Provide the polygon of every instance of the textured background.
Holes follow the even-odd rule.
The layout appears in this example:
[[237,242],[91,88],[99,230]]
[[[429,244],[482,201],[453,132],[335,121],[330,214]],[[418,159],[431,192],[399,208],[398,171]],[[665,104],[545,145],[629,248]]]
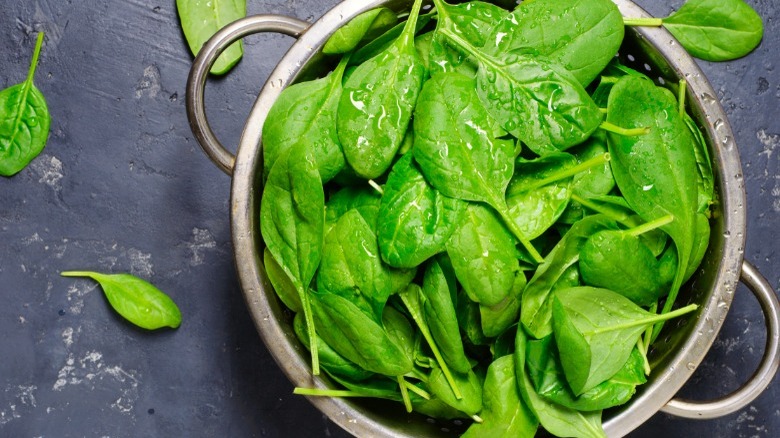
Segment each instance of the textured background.
[[[53,120],[47,149],[26,169],[12,178],[0,178],[0,396],[0,436],[16,437],[143,436],[344,436],[343,432],[324,418],[304,399],[291,395],[292,388],[260,342],[246,310],[234,271],[229,230],[229,179],[208,161],[191,135],[185,115],[184,86],[192,59],[180,30],[174,0],[3,0],[0,9],[0,88],[24,80],[37,31],[45,31],[47,36],[35,82],[46,96]],[[748,200],[746,258],[756,264],[776,288],[780,281],[780,257],[776,230],[780,227],[780,107],[778,4],[771,0],[748,0],[765,19],[765,38],[761,46],[747,58],[723,64],[701,63],[730,119],[741,154]],[[710,353],[683,391],[683,395],[702,399],[727,394],[750,376],[762,354],[765,336],[760,308],[745,288],[740,288],[725,324]],[[207,92],[208,112],[218,135],[226,144],[236,144],[246,116],[264,80],[293,39],[268,35],[246,38],[245,57],[228,77],[210,81]],[[69,268],[134,273],[154,282],[177,301],[185,318],[179,330],[147,333],[128,325],[113,313],[97,288],[88,281],[60,278],[58,272]],[[780,384],[776,380],[761,397],[742,411],[719,420],[701,422],[681,420],[658,413],[631,437],[671,436],[780,437]],[[337,0],[249,0],[249,13],[277,13],[314,21]],[[682,1],[640,0],[656,16],[665,16]]]

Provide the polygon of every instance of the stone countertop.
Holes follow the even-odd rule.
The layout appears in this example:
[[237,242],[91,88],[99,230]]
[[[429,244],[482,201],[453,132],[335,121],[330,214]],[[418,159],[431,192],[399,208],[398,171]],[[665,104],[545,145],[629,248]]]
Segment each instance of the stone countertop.
[[[0,13],[0,89],[24,80],[37,31],[45,31],[46,41],[34,81],[47,98],[52,118],[50,138],[44,152],[14,178],[0,178],[0,288],[3,296],[0,323],[0,437],[258,436],[346,436],[301,397],[291,395],[292,387],[260,341],[248,314],[236,279],[229,228],[229,179],[206,158],[189,130],[184,103],[185,83],[192,59],[181,32],[173,0],[96,1],[5,0]],[[754,263],[776,288],[780,281],[780,256],[777,252],[780,223],[780,92],[778,4],[765,0],[749,0],[764,18],[766,27],[763,45],[746,58],[724,64],[701,63],[729,116],[741,155],[748,201],[746,259]],[[752,374],[762,354],[766,334],[759,306],[745,288],[740,286],[727,319],[711,351],[681,394],[706,400],[733,391]],[[226,77],[209,81],[207,93],[209,115],[218,135],[226,144],[236,144],[247,114],[263,82],[293,39],[276,35],[247,37],[244,60]],[[71,269],[130,272],[152,281],[176,300],[184,316],[181,328],[149,333],[127,324],[111,310],[99,289],[90,281],[59,277],[58,272]],[[630,436],[780,437],[780,383],[776,379],[763,395],[742,411],[717,420],[691,421],[658,414]],[[277,13],[313,21],[337,1],[249,0],[248,13]],[[641,4],[658,16],[666,15],[682,2],[641,0]]]

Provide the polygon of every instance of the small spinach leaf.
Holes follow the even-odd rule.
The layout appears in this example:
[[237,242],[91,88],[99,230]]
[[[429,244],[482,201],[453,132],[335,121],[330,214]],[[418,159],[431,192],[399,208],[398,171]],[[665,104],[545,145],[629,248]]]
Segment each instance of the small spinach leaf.
[[483,394],[482,389],[483,383],[474,371],[470,370],[467,374],[453,374],[457,386],[461,391],[462,397],[458,398],[452,389],[443,371],[438,367],[434,366],[428,380],[428,386],[432,394],[451,406],[471,416],[476,415],[482,408]]
[[355,17],[346,24],[337,29],[328,39],[323,47],[322,52],[326,54],[340,54],[349,52],[356,48],[363,41],[372,40],[384,32],[397,23],[398,18],[394,12],[387,8],[376,8],[360,14]]
[[181,312],[171,298],[155,286],[145,280],[130,274],[105,274],[88,271],[65,271],[60,274],[66,277],[85,277],[90,278],[99,283],[110,305],[125,319],[139,327],[150,330],[166,327],[175,328],[179,327],[181,323]]
[[[322,339],[318,337],[317,347],[319,360],[322,367],[328,374],[340,376],[344,378],[356,381],[366,380],[375,374],[367,371],[346,359],[334,350]],[[293,328],[296,336],[301,343],[308,349],[310,348],[305,318],[301,313],[296,313],[293,322]]]
[[[183,32],[193,55],[197,55],[203,45],[207,41],[218,31],[225,26],[236,20],[246,16],[246,0],[175,0]],[[243,46],[241,40],[229,46],[217,59],[211,70],[212,74],[221,75],[227,73],[241,58],[243,54]]]

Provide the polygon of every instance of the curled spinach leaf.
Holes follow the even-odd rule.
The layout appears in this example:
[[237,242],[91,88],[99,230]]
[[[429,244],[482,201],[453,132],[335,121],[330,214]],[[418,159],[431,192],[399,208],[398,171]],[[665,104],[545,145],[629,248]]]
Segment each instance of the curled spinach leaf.
[[[175,0],[183,32],[193,55],[197,55],[204,43],[223,27],[246,15],[246,0]],[[243,54],[243,44],[240,40],[226,48],[217,59],[211,70],[212,74],[221,75],[227,73],[241,58]]]
[[398,18],[394,12],[387,8],[377,8],[362,13],[355,17],[331,35],[324,45],[322,51],[324,54],[340,54],[349,52],[356,48],[361,42],[372,40],[397,23]]

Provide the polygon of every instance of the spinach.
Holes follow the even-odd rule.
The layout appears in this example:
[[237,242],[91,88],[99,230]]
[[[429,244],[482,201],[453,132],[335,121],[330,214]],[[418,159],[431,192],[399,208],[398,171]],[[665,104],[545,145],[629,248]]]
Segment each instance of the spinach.
[[511,326],[516,323],[518,318],[521,304],[521,296],[527,282],[525,275],[522,271],[517,271],[509,295],[496,305],[490,306],[480,304],[479,308],[482,331],[486,337],[496,337],[505,332]]
[[332,34],[323,46],[322,52],[326,54],[341,54],[349,52],[356,48],[363,41],[368,41],[372,40],[397,23],[398,18],[394,12],[387,8],[376,8],[360,14],[338,29]]
[[659,19],[626,19],[625,24],[630,25],[664,26],[692,56],[709,61],[724,61],[736,59],[747,55],[757,47],[763,37],[763,24],[761,18],[755,10],[743,0],[687,0],[676,12],[665,18]]
[[441,0],[434,0],[440,15],[436,31],[446,38],[448,42],[458,50],[474,58],[478,66],[476,91],[480,99],[492,116],[501,123],[503,128],[524,142],[534,151],[541,155],[571,147],[587,139],[601,123],[603,115],[576,78],[553,61],[522,53],[498,53],[495,57],[481,51],[458,33],[458,27],[450,16],[446,14],[446,4]]
[[610,229],[616,229],[616,225],[612,220],[600,215],[593,215],[585,218],[575,223],[548,255],[536,271],[523,292],[521,310],[521,322],[530,335],[536,338],[542,338],[552,333],[552,321],[551,294],[555,285],[568,269],[578,261],[580,250],[590,236],[599,231]]
[[[193,55],[197,55],[204,43],[223,27],[246,15],[246,0],[176,0],[177,9],[181,24],[182,30]],[[221,75],[227,73],[241,58],[243,54],[243,46],[241,40],[229,46],[217,59],[211,70],[212,74]]]
[[422,304],[423,316],[430,331],[431,336],[438,347],[445,362],[455,371],[462,374],[466,373],[472,368],[465,353],[463,344],[459,334],[458,320],[455,305],[457,298],[457,284],[453,274],[449,279],[447,273],[441,265],[446,264],[444,256],[439,256],[432,259],[425,270],[422,285]]
[[466,438],[472,438],[490,436],[505,436],[528,437],[535,435],[538,423],[534,414],[522,400],[516,378],[514,357],[510,354],[494,360],[488,368],[483,391],[483,406],[480,416],[483,422],[472,424],[462,436]]
[[65,271],[60,274],[65,277],[85,277],[90,278],[99,283],[109,303],[115,311],[128,321],[139,327],[150,330],[166,327],[175,328],[179,327],[181,323],[181,312],[171,298],[155,286],[145,280],[130,274],[106,274],[89,271]]
[[519,264],[515,256],[515,249],[511,235],[491,210],[479,204],[469,204],[460,225],[455,231],[447,244],[447,252],[450,257],[456,276],[471,300],[486,306],[495,306],[503,302],[512,292]]
[[621,294],[640,306],[648,306],[656,302],[664,291],[665,284],[660,281],[660,263],[646,245],[638,237],[626,232],[620,231],[604,230],[592,235],[583,246],[580,253],[579,269],[585,283],[591,286],[609,289]]
[[278,262],[297,290],[307,324],[312,356],[312,366],[315,376],[319,371],[317,353],[315,328],[309,305],[308,289],[321,260],[324,228],[324,193],[320,177],[313,157],[303,144],[299,144],[278,159],[270,171],[261,197],[260,224],[262,237],[273,258]]
[[390,173],[381,199],[377,231],[380,251],[383,260],[391,266],[401,268],[418,266],[433,255],[444,251],[446,242],[460,221],[467,204],[454,198],[446,197],[428,185],[415,163],[411,154],[407,154],[396,162]]
[[435,76],[425,83],[416,110],[414,124],[415,136],[414,157],[427,181],[444,195],[469,201],[477,201],[486,203],[495,209],[516,237],[538,259],[542,259],[510,219],[505,198],[505,192],[513,173],[511,162],[514,146],[510,140],[495,139],[491,134],[491,119],[477,96],[474,80],[456,73],[444,73]]
[[555,291],[552,305],[553,327],[563,369],[570,387],[576,396],[580,395],[612,377],[624,366],[639,338],[647,328],[658,322],[667,320],[695,310],[697,306],[692,304],[683,308],[660,315],[647,312],[623,296],[609,290],[589,287],[578,287]]
[[610,0],[537,0],[522,2],[515,10],[495,27],[484,49],[490,54],[526,52],[545,57],[565,67],[584,86],[589,84],[615,56],[622,42],[624,35],[623,18],[616,5]]
[[[334,350],[322,339],[318,338],[317,346],[318,350],[318,355],[322,369],[326,371],[329,375],[335,375],[347,379],[358,381],[366,380],[375,374],[362,368],[346,359]],[[305,319],[300,312],[295,315],[293,322],[293,328],[296,336],[303,345],[308,349],[310,349],[308,334]]]
[[264,174],[266,178],[275,161],[288,150],[301,143],[312,150],[323,184],[335,177],[345,167],[345,160],[336,130],[336,115],[342,92],[342,77],[348,58],[344,58],[333,72],[323,78],[291,85],[283,90],[270,110],[263,126],[263,158]]
[[529,376],[538,395],[556,404],[581,411],[597,411],[624,404],[635,392],[637,386],[646,382],[643,367],[644,362],[641,353],[635,348],[624,366],[612,377],[579,396],[573,394],[566,380],[553,335],[537,340],[527,340],[526,363]]
[[44,38],[44,34],[40,32],[37,37],[36,43],[27,78],[23,82],[0,91],[0,175],[11,176],[19,172],[43,150],[48,137],[51,120],[45,98],[38,88],[33,83],[36,69]]
[[[350,65],[358,65],[386,50],[394,43],[404,30],[406,26],[406,22],[401,22],[384,33],[358,49],[352,54],[349,61]],[[415,28],[413,32],[415,35],[428,25],[435,15],[435,11],[427,14],[419,15]],[[419,52],[421,58],[424,52]]]
[[381,195],[375,190],[365,185],[351,185],[342,188],[330,196],[325,206],[325,222],[326,230],[331,229],[342,215],[350,210],[355,209],[372,228],[377,225],[377,220],[381,199]]
[[302,312],[302,306],[297,289],[281,265],[276,261],[268,248],[266,247],[263,254],[263,264],[265,268],[266,274],[274,290],[284,305],[294,312]]
[[519,327],[516,334],[516,340],[514,360],[516,378],[520,393],[523,400],[538,420],[542,427],[552,434],[561,437],[573,436],[591,438],[606,438],[601,421],[601,411],[581,411],[569,408],[552,402],[540,396],[536,392],[526,369],[527,345],[528,341],[526,333]]
[[657,87],[651,82],[641,77],[625,76],[615,84],[610,94],[608,108],[608,121],[627,128],[651,126],[650,133],[640,136],[623,136],[608,132],[610,154],[613,159],[613,173],[618,186],[629,205],[646,221],[656,220],[664,216],[672,216],[674,221],[660,228],[671,237],[677,249],[679,265],[677,274],[662,311],[666,313],[671,309],[683,280],[692,253],[696,231],[697,191],[697,170],[692,136],[678,112],[677,103],[669,91]]
[[422,0],[416,0],[411,13],[401,34],[387,49],[359,65],[346,81],[338,107],[337,130],[347,161],[357,174],[367,179],[378,177],[388,169],[404,138],[425,74],[424,66],[414,47],[414,32]]
[[474,371],[470,370],[467,374],[454,374],[454,379],[458,388],[461,390],[462,396],[460,397],[454,392],[443,370],[438,367],[434,366],[431,371],[427,384],[432,394],[447,404],[462,412],[472,417],[479,413],[482,408],[483,398],[483,394],[482,390],[483,382]]

